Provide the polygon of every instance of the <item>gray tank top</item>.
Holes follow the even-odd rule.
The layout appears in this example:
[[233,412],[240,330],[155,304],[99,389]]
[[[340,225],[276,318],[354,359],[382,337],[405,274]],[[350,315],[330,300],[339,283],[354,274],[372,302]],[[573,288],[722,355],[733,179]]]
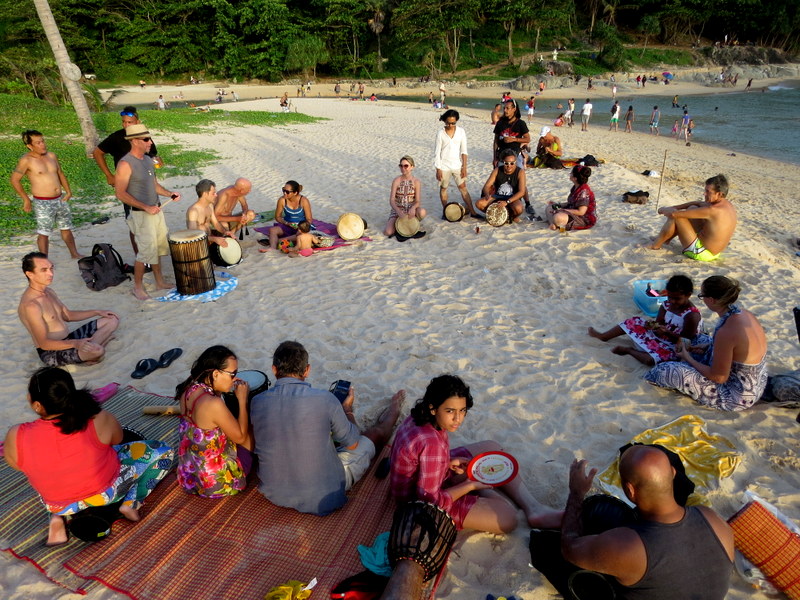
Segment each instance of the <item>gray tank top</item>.
[[156,186],[156,182],[154,164],[153,159],[149,156],[145,155],[141,160],[129,153],[119,161],[128,163],[132,171],[128,186],[126,191],[139,201],[150,206],[157,206],[159,201]]
[[618,585],[618,597],[627,600],[723,600],[728,590],[732,566],[725,550],[708,521],[696,507],[686,507],[686,514],[680,522],[667,524],[650,521],[638,522],[627,526],[637,532],[645,546],[647,557],[647,570],[640,581],[629,587]]

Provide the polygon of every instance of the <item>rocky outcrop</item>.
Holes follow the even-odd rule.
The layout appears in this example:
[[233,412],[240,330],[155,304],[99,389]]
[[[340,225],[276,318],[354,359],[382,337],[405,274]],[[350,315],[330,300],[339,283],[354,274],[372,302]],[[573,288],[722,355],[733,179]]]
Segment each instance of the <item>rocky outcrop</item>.
[[778,49],[752,46],[727,46],[725,47],[710,47],[701,49],[701,53],[716,64],[721,66],[738,65],[777,65],[790,63],[794,60],[792,56]]

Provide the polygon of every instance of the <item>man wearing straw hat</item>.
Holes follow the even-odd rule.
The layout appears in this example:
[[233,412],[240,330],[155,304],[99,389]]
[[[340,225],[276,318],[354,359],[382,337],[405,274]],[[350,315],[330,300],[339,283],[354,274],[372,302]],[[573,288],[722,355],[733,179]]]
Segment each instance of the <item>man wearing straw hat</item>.
[[151,299],[143,287],[143,279],[146,263],[151,265],[157,289],[162,290],[171,288],[163,278],[159,257],[169,254],[168,231],[159,200],[159,196],[169,197],[176,201],[180,199],[180,194],[167,190],[157,181],[153,159],[147,154],[152,144],[152,140],[145,124],[135,124],[126,128],[125,139],[131,143],[131,151],[118,162],[115,178],[115,192],[118,199],[131,207],[131,213],[127,220],[130,231],[134,234],[138,250],[134,265],[134,296],[141,301]]

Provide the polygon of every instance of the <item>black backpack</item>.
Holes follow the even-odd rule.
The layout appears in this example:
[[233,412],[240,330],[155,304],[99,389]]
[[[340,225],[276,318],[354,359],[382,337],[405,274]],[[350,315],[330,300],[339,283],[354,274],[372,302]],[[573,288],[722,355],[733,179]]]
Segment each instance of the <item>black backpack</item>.
[[131,278],[123,272],[123,263],[119,254],[111,244],[94,244],[91,256],[82,258],[78,262],[80,273],[88,288],[98,292],[111,286],[115,286]]

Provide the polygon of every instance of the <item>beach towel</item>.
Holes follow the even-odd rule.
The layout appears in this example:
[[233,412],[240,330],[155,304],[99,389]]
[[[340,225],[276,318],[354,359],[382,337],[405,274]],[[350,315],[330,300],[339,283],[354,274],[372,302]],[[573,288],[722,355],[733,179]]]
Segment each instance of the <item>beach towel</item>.
[[[315,248],[316,251],[332,250],[346,246],[351,245],[352,241],[346,241],[338,236],[336,225],[334,224],[314,219],[312,223],[317,232],[333,237],[333,243],[331,246]],[[272,225],[257,227],[254,230],[267,236]],[[373,241],[369,236],[363,236],[357,241]]]
[[[47,549],[43,543],[46,537],[49,518],[40,499],[21,472],[11,469],[4,461],[0,461],[0,549],[31,563],[52,581],[72,591],[88,591],[99,585],[76,576],[63,566],[64,562],[85,549],[87,544],[73,538],[67,545]],[[176,419],[142,415],[142,407],[149,404],[165,404],[164,397],[141,392],[130,386],[120,390],[110,399],[104,403],[103,408],[114,414],[122,424],[143,433],[146,438],[163,440],[175,448],[178,440]],[[147,514],[150,501],[149,497],[142,511]],[[114,525],[115,534],[118,526]]]
[[238,283],[238,278],[224,271],[215,271],[216,283],[215,288],[201,294],[185,295],[178,293],[177,289],[173,289],[163,296],[154,299],[160,302],[172,302],[192,300],[196,300],[204,303],[218,300],[220,298],[237,287]]
[[[731,476],[741,461],[741,456],[731,441],[720,435],[709,434],[706,430],[706,423],[702,418],[692,415],[685,415],[665,425],[645,431],[632,438],[631,442],[661,445],[679,455],[685,467],[687,475],[697,488],[689,497],[686,505],[710,505],[704,494],[715,487],[719,479]],[[619,457],[596,478],[596,483],[602,490],[619,498],[625,500],[619,475]]]

